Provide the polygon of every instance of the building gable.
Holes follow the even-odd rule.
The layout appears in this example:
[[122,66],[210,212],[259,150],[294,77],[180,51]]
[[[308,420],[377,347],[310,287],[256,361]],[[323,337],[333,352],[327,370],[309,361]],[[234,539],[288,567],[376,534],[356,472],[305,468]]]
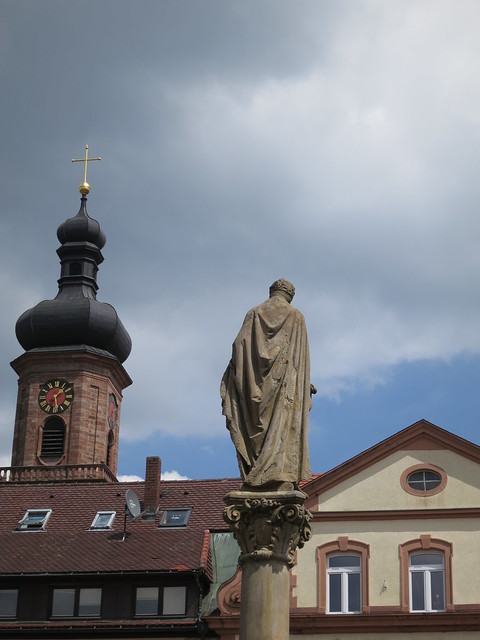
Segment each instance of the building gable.
[[[480,504],[480,448],[426,421],[422,420],[414,424],[310,482],[303,488],[309,495],[308,508],[313,511],[360,511],[422,509],[474,508]],[[412,491],[407,481],[411,473],[429,470],[441,477],[441,484],[433,491]]]

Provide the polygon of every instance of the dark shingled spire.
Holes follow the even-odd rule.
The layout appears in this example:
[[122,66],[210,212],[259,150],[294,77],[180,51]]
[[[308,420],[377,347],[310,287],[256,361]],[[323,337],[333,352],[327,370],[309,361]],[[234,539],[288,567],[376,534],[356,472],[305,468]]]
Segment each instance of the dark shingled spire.
[[43,301],[22,314],[16,323],[16,336],[22,347],[27,351],[35,348],[85,345],[109,352],[121,362],[125,361],[131,351],[131,339],[112,305],[96,301],[98,265],[104,260],[100,249],[105,245],[106,238],[97,221],[89,217],[86,208],[87,197],[82,194],[80,210],[77,215],[67,220],[57,228],[57,237],[62,244],[57,251],[61,264],[61,275],[58,281],[59,291],[55,299]]

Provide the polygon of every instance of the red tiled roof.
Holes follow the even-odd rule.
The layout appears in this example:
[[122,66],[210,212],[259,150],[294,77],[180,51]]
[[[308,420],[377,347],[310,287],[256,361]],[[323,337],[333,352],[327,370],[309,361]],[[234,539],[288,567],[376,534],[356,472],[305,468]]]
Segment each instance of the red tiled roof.
[[[160,509],[186,507],[193,507],[187,527],[179,529],[158,528],[161,511],[155,522],[139,521],[133,522],[127,518],[127,534],[123,542],[125,495],[126,489],[133,489],[143,500],[144,483],[103,484],[98,483],[0,484],[0,547],[2,551],[0,574],[90,572],[203,570],[208,569],[207,554],[208,531],[228,530],[222,516],[224,506],[223,497],[229,492],[239,488],[240,479],[161,481]],[[44,531],[15,531],[16,527],[28,509],[49,508],[53,510]],[[88,531],[96,513],[103,510],[116,510],[113,531]]]

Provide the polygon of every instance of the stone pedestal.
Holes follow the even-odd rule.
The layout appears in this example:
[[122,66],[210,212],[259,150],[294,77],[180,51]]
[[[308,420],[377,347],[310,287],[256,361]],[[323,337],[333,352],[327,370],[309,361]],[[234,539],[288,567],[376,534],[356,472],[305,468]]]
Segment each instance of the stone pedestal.
[[257,492],[237,491],[229,494],[224,498],[227,506],[224,512],[224,519],[229,525],[242,551],[239,561],[242,568],[241,602],[240,609],[240,640],[289,640],[289,613],[290,605],[289,582],[289,569],[294,563],[295,550],[302,546],[311,536],[310,524],[311,515],[303,505],[307,495],[300,491],[278,492]]

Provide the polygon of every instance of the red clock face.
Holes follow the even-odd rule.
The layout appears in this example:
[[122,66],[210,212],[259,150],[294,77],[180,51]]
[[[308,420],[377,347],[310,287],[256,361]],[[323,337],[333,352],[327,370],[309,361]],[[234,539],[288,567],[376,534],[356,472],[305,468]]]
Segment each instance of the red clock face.
[[69,408],[73,400],[73,385],[62,379],[53,379],[45,383],[39,393],[38,400],[40,407],[44,412],[53,414],[58,413],[62,413]]

